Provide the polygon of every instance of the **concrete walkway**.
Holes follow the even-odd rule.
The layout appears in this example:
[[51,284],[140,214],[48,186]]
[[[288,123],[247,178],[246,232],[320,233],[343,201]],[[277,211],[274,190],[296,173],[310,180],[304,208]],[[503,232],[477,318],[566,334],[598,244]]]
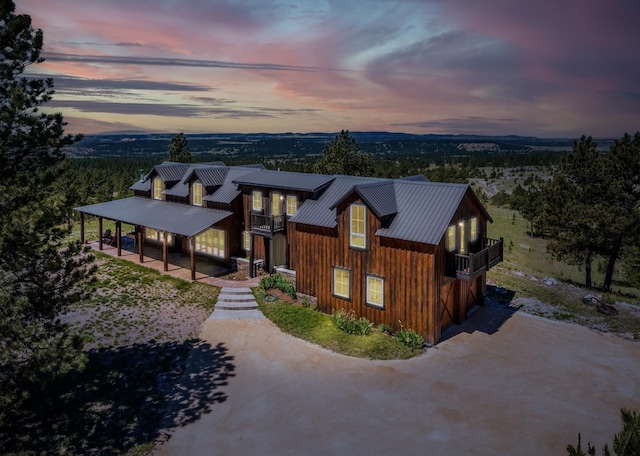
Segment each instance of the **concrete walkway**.
[[[156,455],[348,455],[357,454],[380,455],[499,455],[508,454],[529,455],[566,454],[567,443],[576,444],[578,432],[582,433],[584,447],[588,439],[600,449],[620,428],[619,408],[624,407],[640,410],[640,344],[574,325],[542,319],[521,313],[505,314],[503,309],[480,307],[453,336],[414,359],[402,361],[372,361],[339,355],[288,335],[264,319],[206,320],[200,336],[211,349],[195,351],[189,356],[184,380],[187,385],[206,367],[223,367],[207,369],[194,393],[191,404],[202,403],[198,391],[210,391],[217,400],[198,405],[200,410],[173,430],[168,441],[156,448]],[[500,328],[484,332],[482,321],[501,321]]]
[[258,308],[258,304],[250,288],[238,288],[224,287],[220,292],[215,308],[208,320],[250,319],[264,319],[265,317]]

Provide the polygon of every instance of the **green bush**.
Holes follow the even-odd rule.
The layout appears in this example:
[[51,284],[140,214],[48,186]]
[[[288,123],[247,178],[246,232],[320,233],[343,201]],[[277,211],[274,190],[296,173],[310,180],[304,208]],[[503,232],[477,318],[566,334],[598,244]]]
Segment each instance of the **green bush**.
[[410,348],[415,349],[421,349],[424,345],[424,338],[410,329],[405,329],[403,328],[395,334],[396,339],[403,344]]
[[358,318],[353,310],[348,311],[341,309],[332,314],[331,318],[334,324],[340,329],[349,334],[360,335],[370,335],[373,325],[373,324],[363,317]]
[[384,333],[386,333],[390,335],[393,334],[393,329],[391,326],[381,323],[380,323],[377,328],[379,332]]
[[295,287],[287,278],[280,274],[275,273],[261,279],[259,286],[264,290],[274,289],[278,289],[283,292],[290,296],[291,298],[296,299],[297,297]]

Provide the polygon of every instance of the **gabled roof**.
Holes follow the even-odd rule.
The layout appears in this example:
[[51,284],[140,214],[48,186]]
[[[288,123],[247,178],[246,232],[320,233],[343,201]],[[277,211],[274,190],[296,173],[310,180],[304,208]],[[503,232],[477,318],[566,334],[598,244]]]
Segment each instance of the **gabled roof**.
[[366,204],[371,208],[378,218],[382,218],[391,215],[396,214],[398,210],[396,200],[395,190],[393,180],[388,180],[390,181],[356,185],[355,190]]
[[195,175],[205,187],[219,186],[222,185],[229,169],[228,167],[210,166],[192,166],[185,174],[182,181],[185,185]]
[[204,196],[202,200],[226,204],[230,204],[241,192],[233,181],[247,174],[255,172],[255,167],[243,167],[233,167],[229,168],[224,181],[222,184],[213,194]]
[[154,166],[153,170],[149,173],[148,177],[155,171],[164,182],[176,182],[182,180],[184,173],[188,170],[191,165],[187,163],[165,162]]
[[196,235],[232,215],[231,212],[217,210],[138,197],[123,199],[75,208],[77,211],[88,214],[135,225],[140,225],[155,229],[189,237]]
[[235,180],[234,183],[240,185],[247,185],[271,188],[287,190],[304,191],[315,193],[325,188],[333,181],[334,177],[326,175],[303,173],[266,170],[249,174]]

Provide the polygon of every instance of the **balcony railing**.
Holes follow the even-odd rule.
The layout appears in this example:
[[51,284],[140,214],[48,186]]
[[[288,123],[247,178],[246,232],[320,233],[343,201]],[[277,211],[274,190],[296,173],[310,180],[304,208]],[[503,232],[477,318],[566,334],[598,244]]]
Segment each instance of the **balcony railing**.
[[257,234],[273,235],[273,233],[284,230],[286,226],[286,219],[284,215],[276,216],[266,215],[255,213],[250,213],[250,230]]
[[486,238],[483,237],[480,250],[476,252],[467,254],[461,254],[455,253],[449,257],[453,262],[449,269],[458,279],[470,281],[478,277],[503,260],[503,237],[498,240]]

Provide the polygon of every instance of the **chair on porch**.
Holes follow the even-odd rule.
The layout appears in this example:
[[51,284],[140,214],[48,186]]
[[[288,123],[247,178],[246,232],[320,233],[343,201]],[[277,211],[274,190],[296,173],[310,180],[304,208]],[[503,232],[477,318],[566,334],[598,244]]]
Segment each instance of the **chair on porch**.
[[115,241],[115,237],[112,234],[111,229],[106,229],[103,235],[102,236],[102,242],[108,245],[114,245]]

